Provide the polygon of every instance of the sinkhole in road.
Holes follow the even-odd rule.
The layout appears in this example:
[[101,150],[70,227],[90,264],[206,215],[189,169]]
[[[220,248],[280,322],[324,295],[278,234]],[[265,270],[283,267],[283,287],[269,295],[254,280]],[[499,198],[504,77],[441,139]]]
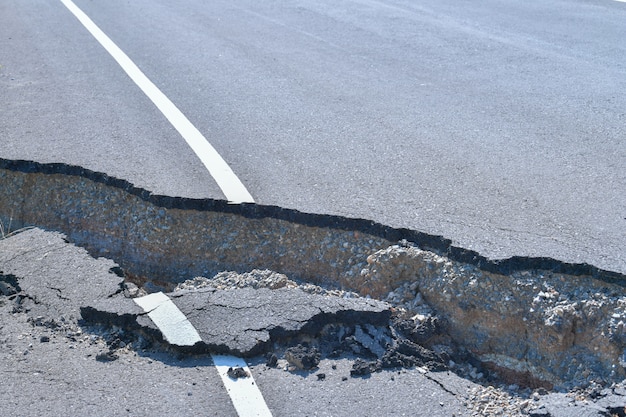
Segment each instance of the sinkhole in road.
[[[277,207],[252,204],[232,205],[220,200],[201,200],[154,195],[125,181],[75,166],[0,159],[0,223],[15,228],[35,226],[64,233],[71,242],[85,248],[93,255],[115,260],[133,281],[149,289],[170,288],[196,277],[212,277],[224,271],[242,274],[256,269],[276,271],[295,281],[353,292],[392,303],[415,326],[407,331],[417,334],[436,317],[451,341],[496,376],[526,384],[566,389],[594,382],[612,382],[626,378],[626,299],[625,276],[583,264],[567,264],[554,259],[517,257],[498,261],[489,260],[474,252],[455,247],[447,239],[407,229],[396,229],[367,220],[306,213]],[[422,340],[423,344],[434,350],[436,341]]]

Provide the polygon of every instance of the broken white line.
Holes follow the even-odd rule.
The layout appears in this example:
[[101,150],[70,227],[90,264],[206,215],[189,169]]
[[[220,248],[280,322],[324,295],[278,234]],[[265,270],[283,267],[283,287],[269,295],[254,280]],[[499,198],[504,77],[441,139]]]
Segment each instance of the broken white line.
[[[271,417],[272,415],[246,363],[243,359],[228,355],[212,355],[212,359],[235,408],[240,417]],[[180,346],[192,346],[201,341],[201,338],[197,331],[187,318],[166,294],[160,292],[133,299],[148,315],[161,332],[168,343]],[[228,374],[229,368],[242,368],[249,377],[233,379]]]
[[254,200],[246,188],[229,166],[202,134],[175,105],[137,66],[85,13],[70,0],[60,0],[115,60],[133,81],[156,106],[191,147],[215,180],[229,202],[234,203],[253,203]]
[[147,313],[149,317],[159,329],[168,343],[179,346],[192,346],[201,341],[201,338],[197,331],[185,316],[171,300],[169,297],[161,292],[157,292],[143,297],[133,299],[139,306]]
[[[272,415],[265,402],[258,388],[246,363],[243,359],[227,355],[212,355],[213,360],[224,385],[231,398],[234,406],[237,412],[240,417],[271,417]],[[232,379],[227,373],[230,368],[234,369],[239,367],[246,371],[249,376],[245,378]]]

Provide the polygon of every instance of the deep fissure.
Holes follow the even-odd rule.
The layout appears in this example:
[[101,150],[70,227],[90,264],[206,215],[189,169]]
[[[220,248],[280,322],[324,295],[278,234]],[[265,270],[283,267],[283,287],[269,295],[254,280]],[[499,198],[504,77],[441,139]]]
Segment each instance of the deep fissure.
[[417,327],[428,324],[434,313],[445,323],[445,333],[484,365],[502,374],[525,375],[532,384],[566,388],[594,381],[615,382],[626,377],[623,358],[626,352],[626,276],[585,264],[571,264],[552,259],[515,257],[494,262],[475,252],[455,247],[445,238],[405,229],[396,229],[366,220],[303,213],[293,210],[253,204],[231,205],[223,201],[190,199],[154,195],[127,182],[75,166],[0,159],[0,222],[15,229],[35,226],[64,233],[70,241],[87,249],[92,255],[106,257],[118,263],[129,281],[149,291],[172,288],[176,285],[199,276],[212,277],[223,271],[246,273],[254,269],[270,269],[302,283],[308,283],[346,290],[388,301],[405,310]]

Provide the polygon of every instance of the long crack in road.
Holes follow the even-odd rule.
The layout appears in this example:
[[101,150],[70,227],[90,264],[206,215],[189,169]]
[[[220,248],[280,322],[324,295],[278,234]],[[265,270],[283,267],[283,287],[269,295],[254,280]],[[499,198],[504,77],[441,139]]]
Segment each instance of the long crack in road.
[[[95,356],[100,362],[117,360],[119,348],[152,348],[192,355],[220,353],[267,358],[267,366],[304,370],[315,369],[321,358],[351,357],[353,378],[386,369],[421,367],[427,372],[451,371],[474,380],[494,381],[517,388],[562,391],[615,384],[625,378],[623,355],[626,350],[624,276],[590,266],[566,264],[552,259],[513,259],[497,262],[484,259],[478,254],[452,247],[445,239],[405,230],[397,230],[363,220],[304,214],[279,208],[250,205],[233,206],[214,200],[190,200],[155,196],[128,183],[76,167],[3,160],[0,172],[0,221],[18,228],[34,227],[0,240],[0,288],[3,306],[11,306],[13,314],[27,314],[33,325],[79,333],[109,328],[107,347]],[[163,291],[198,330],[201,341],[189,347],[170,343],[133,299]],[[594,398],[607,402],[606,409],[616,410],[622,394],[614,388]],[[75,314],[71,317],[63,315],[69,305]],[[530,407],[520,399],[517,411]],[[68,282],[68,275],[82,277]],[[549,403],[542,409],[549,414]]]

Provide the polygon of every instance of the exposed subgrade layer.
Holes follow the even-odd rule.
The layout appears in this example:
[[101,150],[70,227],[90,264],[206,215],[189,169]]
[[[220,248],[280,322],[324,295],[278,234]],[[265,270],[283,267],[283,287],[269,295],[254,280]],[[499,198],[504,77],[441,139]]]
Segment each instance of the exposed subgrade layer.
[[[253,204],[232,205],[224,201],[205,199],[200,200],[154,195],[125,181],[75,166],[0,159],[0,219],[5,230],[33,226],[63,232],[73,243],[85,247],[92,255],[111,258],[134,276],[148,277],[161,286],[172,285],[197,276],[212,276],[223,270],[245,272],[256,268],[273,270],[303,281],[334,286],[393,301],[417,313],[431,307],[445,321],[448,335],[496,372],[549,386],[567,388],[593,380],[612,381],[624,379],[626,362],[626,296],[624,275],[585,264],[571,264],[548,258],[515,257],[503,260],[489,260],[475,252],[455,247],[445,238],[405,229],[397,229],[366,220],[305,213],[278,207]],[[415,320],[418,327],[421,315],[416,313]]]

